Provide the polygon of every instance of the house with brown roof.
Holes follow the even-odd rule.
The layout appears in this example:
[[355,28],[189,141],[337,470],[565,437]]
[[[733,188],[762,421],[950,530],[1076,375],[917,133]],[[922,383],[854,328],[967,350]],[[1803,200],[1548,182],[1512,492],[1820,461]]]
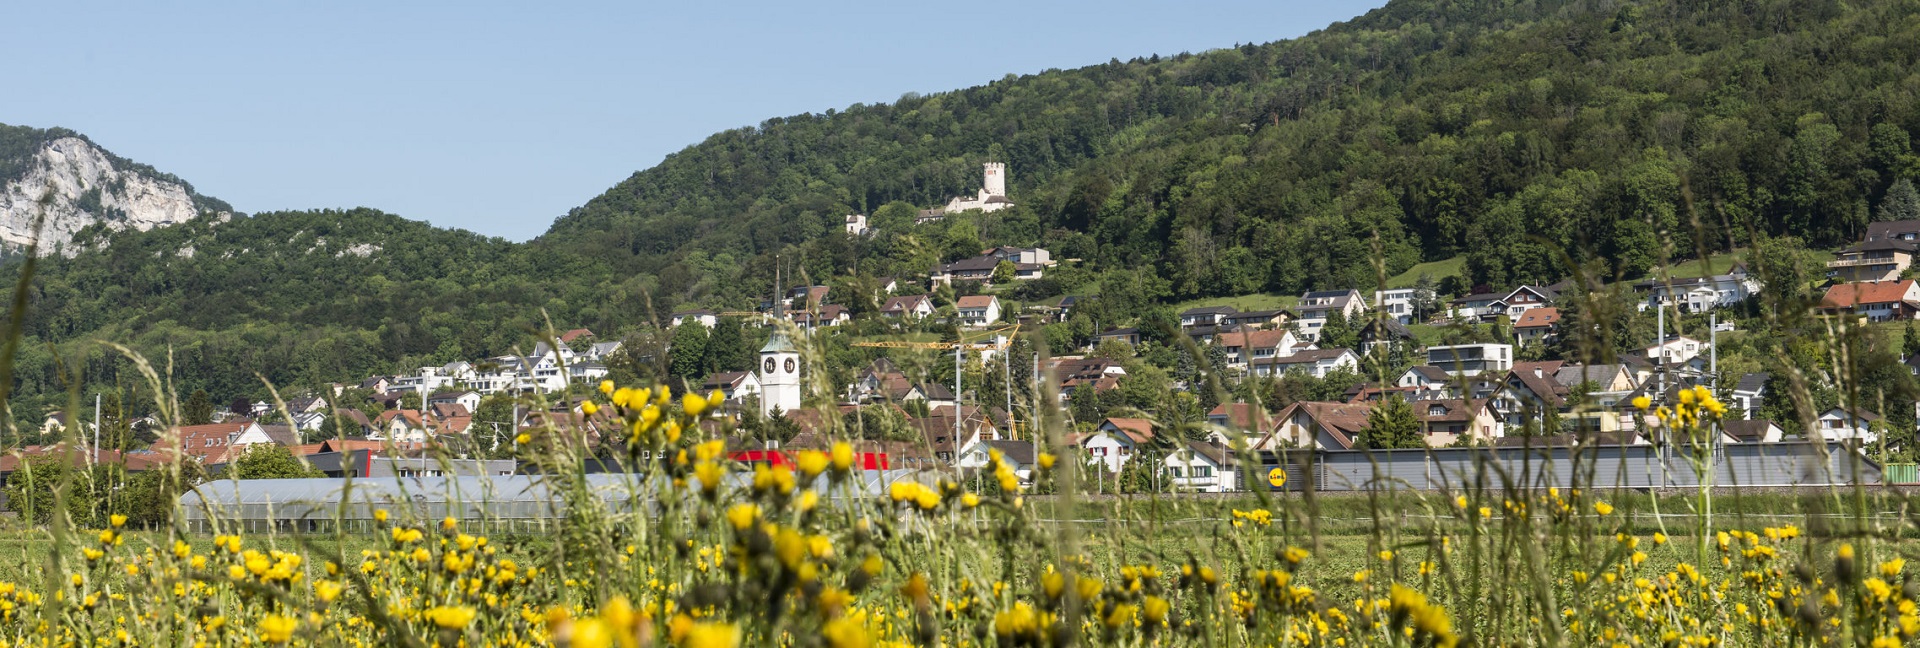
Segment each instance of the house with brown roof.
[[1848,282],[1888,281],[1897,279],[1911,266],[1917,249],[1920,245],[1920,220],[1870,222],[1861,242],[1840,250],[1834,259],[1826,264],[1829,276]]
[[977,328],[982,328],[1001,319],[1001,304],[996,296],[988,295],[972,295],[959,298],[956,304],[957,315],[962,326]]
[[1228,367],[1243,369],[1253,362],[1291,355],[1297,351],[1314,348],[1311,344],[1303,342],[1291,330],[1256,330],[1248,328],[1217,335],[1212,342],[1225,350]]
[[239,457],[249,446],[276,442],[256,422],[240,419],[230,422],[178,427],[173,435],[163,434],[153,445],[154,450],[168,457],[175,456],[176,447],[180,455],[192,458],[206,465],[224,464]]
[[1341,450],[1353,448],[1354,439],[1369,425],[1367,419],[1372,407],[1372,403],[1347,403],[1300,401],[1292,404],[1275,416],[1275,426],[1252,447],[1258,450],[1276,450],[1286,448],[1313,448],[1329,450]]
[[1824,295],[1820,307],[1826,311],[1836,313],[1852,313],[1865,317],[1870,321],[1882,321],[1912,319],[1920,312],[1920,285],[1912,280],[1844,283],[1830,287]]
[[881,312],[883,316],[914,320],[924,318],[933,314],[934,310],[931,299],[926,295],[907,295],[890,297],[882,307]]
[[375,432],[368,434],[368,440],[381,441],[390,439],[396,442],[425,442],[428,430],[426,420],[419,410],[407,409],[396,409],[383,412],[374,421]]
[[1470,444],[1483,445],[1505,435],[1505,422],[1498,411],[1493,410],[1491,399],[1445,399],[1414,401],[1410,403],[1421,425],[1421,429],[1428,447],[1443,447],[1453,445],[1464,437]]
[[1542,307],[1528,310],[1513,322],[1514,333],[1522,345],[1550,343],[1556,331],[1561,317],[1558,307]]
[[827,304],[814,309],[803,311],[796,311],[790,314],[790,318],[796,326],[803,328],[822,328],[842,325],[851,321],[850,311],[844,306],[837,304]]
[[1104,420],[1094,432],[1076,440],[1076,445],[1084,449],[1092,460],[1104,465],[1108,472],[1118,474],[1135,453],[1154,442],[1155,436],[1151,420],[1136,418],[1122,418],[1112,417]]
[[1245,432],[1250,431],[1264,431],[1271,420],[1271,416],[1262,407],[1247,403],[1221,403],[1207,413],[1207,423],[1218,427]]

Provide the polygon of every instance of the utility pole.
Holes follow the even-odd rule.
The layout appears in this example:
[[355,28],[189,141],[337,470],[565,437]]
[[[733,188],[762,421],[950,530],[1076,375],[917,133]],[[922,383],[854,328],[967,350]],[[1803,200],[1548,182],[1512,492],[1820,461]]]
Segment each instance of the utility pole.
[[1012,358],[1011,354],[1012,348],[1012,340],[1010,336],[1005,345],[1003,355],[1003,366],[1004,374],[1003,385],[1005,393],[1005,412],[1009,428],[1009,438],[1011,438],[1011,433],[1015,427],[1014,422],[1014,411],[1011,404],[1011,396],[1012,390],[1010,369]]
[[101,394],[97,392],[94,413],[94,438],[93,447],[90,458],[90,463],[97,461],[100,446],[100,442],[99,438],[101,425],[100,415],[101,409]]
[[954,432],[953,443],[957,446],[962,443],[961,437],[962,433],[961,413],[962,395],[961,389],[962,359],[962,349],[964,345],[957,340],[954,348],[955,354],[955,377],[954,400]]

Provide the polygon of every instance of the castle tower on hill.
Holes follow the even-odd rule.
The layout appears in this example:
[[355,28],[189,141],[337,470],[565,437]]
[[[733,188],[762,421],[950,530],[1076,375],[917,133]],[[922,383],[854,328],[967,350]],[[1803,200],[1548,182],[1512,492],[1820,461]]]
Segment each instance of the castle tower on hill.
[[990,196],[1006,196],[1006,186],[1005,182],[1006,176],[1005,164],[996,162],[984,163],[984,172],[983,193]]
[[941,210],[931,216],[971,210],[979,210],[985,212],[993,212],[1012,207],[1013,203],[1006,197],[1006,167],[1004,163],[988,162],[983,165],[983,186],[975,196],[967,196],[955,197]]

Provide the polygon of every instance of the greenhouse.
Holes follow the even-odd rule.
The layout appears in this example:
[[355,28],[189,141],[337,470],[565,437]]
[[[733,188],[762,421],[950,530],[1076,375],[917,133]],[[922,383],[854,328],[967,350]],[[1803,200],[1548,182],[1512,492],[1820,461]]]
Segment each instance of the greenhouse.
[[[217,480],[200,485],[178,499],[186,529],[198,532],[332,532],[337,528],[354,534],[376,531],[375,510],[387,510],[397,519],[438,520],[449,516],[460,520],[464,527],[486,533],[542,533],[566,519],[565,502],[542,475],[503,475],[495,476],[419,476],[349,480],[334,478],[256,480]],[[933,484],[942,474],[929,471],[890,470],[858,472],[846,486],[832,488],[823,474],[812,487],[833,502],[852,497],[884,497],[892,481],[909,480]],[[657,490],[631,474],[591,474],[580,477],[611,511],[630,512]],[[752,473],[738,472],[727,475],[729,488],[751,488]]]

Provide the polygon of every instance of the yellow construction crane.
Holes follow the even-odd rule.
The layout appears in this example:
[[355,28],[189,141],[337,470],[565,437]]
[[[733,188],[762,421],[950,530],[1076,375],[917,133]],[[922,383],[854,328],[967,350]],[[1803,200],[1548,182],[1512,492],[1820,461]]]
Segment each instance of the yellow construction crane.
[[[851,346],[879,348],[912,349],[945,349],[965,347],[983,347],[990,344],[993,348],[1000,348],[1006,345],[1011,333],[1017,332],[1018,325],[1011,325],[1001,328],[977,332],[970,335],[962,335],[962,340],[955,342],[929,342],[895,341],[855,342]],[[998,342],[988,343],[969,341],[999,336],[1004,333],[1009,337]]]
[[[855,342],[852,346],[876,348],[905,349],[934,349],[938,350],[953,349],[955,357],[954,393],[955,403],[955,440],[957,444],[963,435],[959,405],[962,390],[961,377],[963,365],[961,351],[968,348],[982,350],[993,349],[1006,352],[1019,325],[1010,325],[1002,327],[963,335],[958,342],[923,342],[899,341]],[[1010,372],[1011,356],[1003,360],[1009,386],[1006,407],[1010,438],[1017,438],[1017,426],[1013,420]],[[994,339],[994,342],[974,342],[982,339]]]

